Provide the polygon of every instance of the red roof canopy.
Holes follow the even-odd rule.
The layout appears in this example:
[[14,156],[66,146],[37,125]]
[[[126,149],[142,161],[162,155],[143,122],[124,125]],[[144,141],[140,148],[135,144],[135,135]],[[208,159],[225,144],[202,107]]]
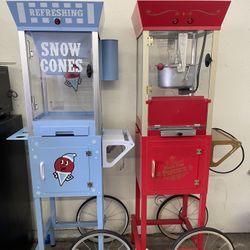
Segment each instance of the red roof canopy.
[[143,30],[219,30],[221,26],[230,4],[232,0],[162,0],[137,0],[134,12],[132,16],[132,20],[134,27],[135,32],[138,37]]

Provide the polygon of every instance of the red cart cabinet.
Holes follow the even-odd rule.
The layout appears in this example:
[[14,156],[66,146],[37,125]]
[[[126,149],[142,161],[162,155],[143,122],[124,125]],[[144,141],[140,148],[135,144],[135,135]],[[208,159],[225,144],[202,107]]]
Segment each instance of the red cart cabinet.
[[148,195],[171,194],[188,193],[202,193],[206,192],[207,188],[208,175],[210,163],[211,140],[211,136],[203,135],[205,136],[164,138],[156,137],[141,137],[138,133],[137,138],[136,150],[141,157],[137,157],[136,173],[137,179],[140,189],[145,191]]
[[143,138],[142,143],[145,143],[145,146],[141,146],[142,150],[141,155],[146,157],[145,161],[141,161],[141,171],[136,172],[139,174],[143,174],[145,178],[140,181],[145,182],[146,192],[150,194],[182,193],[184,189],[187,193],[199,193],[203,190],[207,190],[207,180],[210,162],[209,155],[210,157],[211,140],[211,136],[196,136],[194,137],[184,137],[180,138],[176,137],[172,138],[155,138],[151,137]]

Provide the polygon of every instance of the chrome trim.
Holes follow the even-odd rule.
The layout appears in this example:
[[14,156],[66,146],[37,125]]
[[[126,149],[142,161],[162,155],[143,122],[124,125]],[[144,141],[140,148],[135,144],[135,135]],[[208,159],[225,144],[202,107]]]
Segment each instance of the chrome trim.
[[32,119],[33,121],[32,115],[32,111],[31,94],[29,76],[29,71],[27,57],[27,51],[25,37],[25,32],[23,31],[18,31],[19,43],[21,60],[22,70],[23,85],[24,91],[25,106],[27,125],[28,133],[31,134],[32,132]]
[[99,37],[98,32],[92,32],[92,50],[93,70],[93,85],[94,105],[94,114],[96,126],[96,134],[99,135],[101,134],[102,128],[101,109],[101,99],[100,88],[99,69]]

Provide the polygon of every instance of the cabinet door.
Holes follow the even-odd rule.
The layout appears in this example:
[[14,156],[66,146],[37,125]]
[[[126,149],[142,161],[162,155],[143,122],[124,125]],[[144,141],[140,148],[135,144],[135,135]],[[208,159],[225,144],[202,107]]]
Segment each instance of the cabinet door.
[[[101,181],[101,162],[100,155],[101,149],[97,150],[96,147],[100,147],[100,143],[95,140],[95,145],[93,146],[89,137],[63,137],[59,138],[53,137],[34,137],[29,140],[29,147],[31,167],[33,190],[35,196],[67,196],[71,195],[74,196],[80,194],[85,195],[92,194],[93,184],[92,178],[96,181]],[[95,177],[91,176],[91,164],[95,171]]]
[[199,177],[200,159],[204,153],[204,149],[199,142],[200,141],[190,139],[186,140],[182,138],[180,139],[170,139],[163,141],[148,142],[147,153],[148,157],[147,164],[147,183],[149,187],[154,190],[169,190],[192,189],[199,186]]

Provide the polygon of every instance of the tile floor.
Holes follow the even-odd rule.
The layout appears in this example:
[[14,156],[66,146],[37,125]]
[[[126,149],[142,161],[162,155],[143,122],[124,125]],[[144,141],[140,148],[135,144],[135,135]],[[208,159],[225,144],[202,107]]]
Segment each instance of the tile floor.
[[[169,250],[172,243],[173,242],[159,234],[156,234],[148,236],[148,244],[147,246],[149,250]],[[250,234],[228,234],[228,236],[232,241],[236,250],[250,250]],[[46,250],[69,250],[71,245],[74,240],[74,239],[70,240],[59,240],[57,241],[57,245],[54,247],[46,246]]]

